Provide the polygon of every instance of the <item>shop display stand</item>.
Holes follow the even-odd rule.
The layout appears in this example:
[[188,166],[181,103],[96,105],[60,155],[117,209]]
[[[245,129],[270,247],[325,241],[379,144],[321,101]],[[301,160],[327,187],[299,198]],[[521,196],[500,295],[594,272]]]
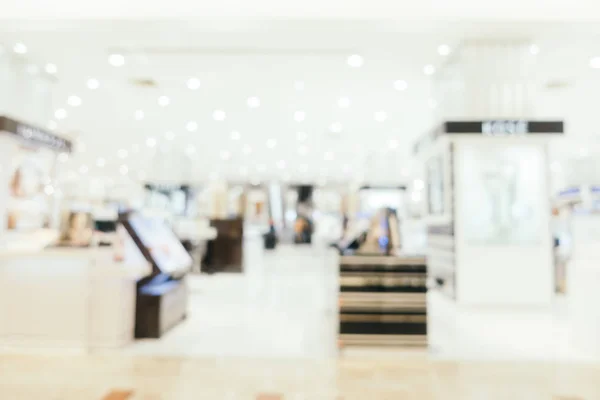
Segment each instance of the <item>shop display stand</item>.
[[338,345],[342,348],[348,346],[393,346],[422,347],[427,345],[427,330],[426,287],[427,273],[426,261],[424,257],[397,256],[372,256],[354,255],[340,257],[339,330]]
[[[144,256],[152,265],[153,270],[150,276],[140,280],[137,284],[135,328],[135,338],[159,338],[167,331],[186,318],[188,294],[185,278],[191,266],[191,258],[174,270],[165,271],[147,244],[143,242],[141,232],[138,232],[131,222],[129,214],[123,214],[118,218]],[[172,247],[179,246],[182,248],[172,250],[186,251],[178,240],[173,240],[166,243],[161,243],[160,246]]]

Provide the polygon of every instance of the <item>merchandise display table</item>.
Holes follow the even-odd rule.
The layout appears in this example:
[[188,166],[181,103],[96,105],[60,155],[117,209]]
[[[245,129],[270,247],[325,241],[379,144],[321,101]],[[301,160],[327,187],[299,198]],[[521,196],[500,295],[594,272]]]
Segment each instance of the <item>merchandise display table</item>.
[[427,277],[426,261],[424,257],[400,256],[341,256],[340,261],[339,328],[339,347],[355,345],[378,346],[427,346],[427,311],[426,307]]
[[88,351],[93,349],[121,347],[131,342],[134,337],[136,282],[151,273],[150,265],[142,261],[134,263],[118,262],[113,261],[114,250],[110,248],[53,248],[35,251],[9,250],[5,248],[0,253],[0,350],[20,348],[27,349],[57,349],[79,351]]

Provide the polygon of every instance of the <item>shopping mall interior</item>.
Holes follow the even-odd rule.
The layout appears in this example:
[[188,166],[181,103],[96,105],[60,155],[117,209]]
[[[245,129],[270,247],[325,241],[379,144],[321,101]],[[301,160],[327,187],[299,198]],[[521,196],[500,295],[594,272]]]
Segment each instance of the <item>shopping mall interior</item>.
[[419,2],[308,0],[300,4],[260,0],[250,3],[228,0],[205,7],[187,0],[171,0],[169,9],[155,0],[106,1],[93,6],[72,0],[4,0],[0,17],[0,399],[15,400],[361,400],[365,399],[458,400],[600,400],[600,265],[600,133],[594,120],[600,100],[600,6],[585,0],[573,0],[567,11],[559,1],[510,0],[494,5],[465,0]]

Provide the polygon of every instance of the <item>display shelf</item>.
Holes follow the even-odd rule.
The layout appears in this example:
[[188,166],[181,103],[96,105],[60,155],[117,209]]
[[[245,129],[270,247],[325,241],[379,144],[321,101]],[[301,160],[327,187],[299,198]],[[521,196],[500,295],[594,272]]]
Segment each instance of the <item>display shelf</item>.
[[426,292],[427,270],[425,258],[412,256],[342,256],[340,260],[339,270],[340,274],[339,313],[339,335],[338,340],[340,347],[351,346],[427,346],[427,311]]

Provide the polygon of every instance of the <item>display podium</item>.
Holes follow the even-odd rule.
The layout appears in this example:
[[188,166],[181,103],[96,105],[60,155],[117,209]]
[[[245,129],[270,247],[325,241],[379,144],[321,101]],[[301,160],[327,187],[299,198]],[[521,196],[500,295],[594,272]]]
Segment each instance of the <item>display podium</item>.
[[432,287],[463,305],[476,306],[550,306],[553,296],[552,238],[550,232],[550,204],[549,200],[547,143],[550,138],[560,136],[564,130],[562,121],[485,120],[481,121],[448,121],[423,137],[415,146],[415,153],[422,162],[425,177],[428,232],[428,268]]
[[140,215],[127,213],[120,215],[119,219],[128,232],[147,261],[151,263],[153,270],[152,275],[139,281],[137,285],[135,330],[135,338],[157,338],[180,322],[186,317],[187,309],[187,288],[185,277],[192,265],[192,259],[171,229],[161,219],[144,217]]

